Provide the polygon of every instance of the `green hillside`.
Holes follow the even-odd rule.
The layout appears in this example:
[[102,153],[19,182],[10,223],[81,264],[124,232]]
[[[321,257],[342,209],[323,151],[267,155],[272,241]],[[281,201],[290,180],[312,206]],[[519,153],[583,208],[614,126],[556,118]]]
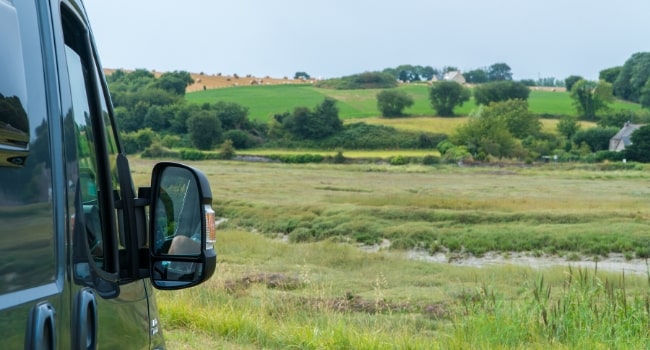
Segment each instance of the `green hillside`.
[[[235,102],[249,108],[249,117],[254,120],[267,121],[275,114],[287,112],[302,106],[311,108],[320,103],[326,96],[337,100],[341,119],[350,119],[376,117],[381,115],[376,106],[376,96],[380,89],[355,90],[340,90],[317,88],[305,85],[271,85],[269,86],[247,86],[215,89],[186,93],[186,100],[194,104],[213,103],[220,101]],[[576,115],[569,93],[561,91],[541,91],[533,90],[530,94],[529,101],[530,109],[533,113],[546,116],[569,115]],[[413,97],[415,101],[413,106],[404,112],[412,116],[434,116],[434,111],[430,105],[428,97],[428,85],[422,84],[413,84],[397,87]],[[458,115],[467,115],[476,108],[476,104],[472,100],[454,111]],[[637,104],[620,101],[616,101],[611,108],[638,110],[642,108]]]

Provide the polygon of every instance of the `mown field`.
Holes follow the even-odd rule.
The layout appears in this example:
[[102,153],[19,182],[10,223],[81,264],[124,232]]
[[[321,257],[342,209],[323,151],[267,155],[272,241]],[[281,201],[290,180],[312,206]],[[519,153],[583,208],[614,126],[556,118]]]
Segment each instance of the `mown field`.
[[[650,257],[650,194],[648,169],[635,164],[568,165],[564,164],[530,167],[391,166],[384,164],[325,165],[297,165],[207,161],[190,163],[206,172],[211,182],[216,212],[229,220],[219,232],[219,265],[216,277],[200,287],[171,293],[157,293],[170,347],[182,349],[205,348],[396,349],[545,348],[576,349],[648,348],[650,331],[649,276],[561,267],[540,270],[534,266],[464,267],[448,263],[430,263],[406,259],[411,250],[447,255],[449,262],[497,250],[505,257],[517,251],[534,257],[557,256],[569,261],[577,259],[604,259],[613,252],[635,262]],[[135,160],[132,168],[137,184],[146,184],[153,160]],[[358,246],[384,243],[378,252],[364,252]]]
[[[206,90],[187,93],[185,98],[192,103],[213,103],[220,101],[236,102],[249,108],[249,117],[254,120],[267,121],[277,113],[291,112],[294,108],[302,106],[311,108],[320,103],[326,96],[337,100],[341,119],[355,119],[381,116],[376,105],[376,95],[380,90],[373,89],[365,90],[343,90],[323,89],[303,84],[301,85],[243,86],[237,87]],[[565,115],[575,115],[576,111],[569,94],[563,91],[532,90],[528,102],[533,113],[549,117]],[[428,84],[410,84],[397,87],[413,97],[415,101],[414,105],[403,112],[412,116],[434,116],[435,113],[430,104],[428,97]],[[466,116],[476,109],[476,105],[472,99],[454,111],[458,116]],[[629,109],[636,110],[641,109],[639,105],[620,101],[616,101],[611,107],[615,109]]]

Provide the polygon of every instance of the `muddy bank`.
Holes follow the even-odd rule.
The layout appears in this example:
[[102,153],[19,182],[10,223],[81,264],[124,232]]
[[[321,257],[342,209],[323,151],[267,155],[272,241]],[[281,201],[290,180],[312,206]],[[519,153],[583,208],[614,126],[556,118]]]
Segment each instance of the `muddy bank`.
[[[538,269],[557,267],[569,267],[582,268],[619,273],[645,275],[650,275],[650,265],[646,259],[626,259],[623,254],[610,254],[606,257],[582,257],[578,260],[570,259],[559,256],[535,256],[529,253],[515,252],[504,253],[496,252],[489,252],[480,257],[455,253],[438,253],[431,255],[426,250],[410,250],[404,254],[409,259],[434,263],[447,264],[480,268],[484,267],[509,265],[526,267]],[[361,246],[360,249],[367,252],[375,252],[389,250],[391,241],[385,240],[381,244],[369,246]]]
[[506,265],[511,265],[520,266],[538,269],[562,266],[566,267],[585,268],[602,271],[617,272],[628,274],[635,274],[646,275],[650,271],[648,263],[645,259],[635,259],[627,260],[623,254],[611,254],[607,257],[591,258],[583,258],[577,261],[569,260],[563,257],[551,256],[534,256],[523,253],[511,253],[505,254],[492,252],[480,257],[455,255],[451,254],[439,253],[432,255],[425,251],[412,250],[405,254],[410,259],[430,262],[435,263],[445,263],[459,266],[480,267]]

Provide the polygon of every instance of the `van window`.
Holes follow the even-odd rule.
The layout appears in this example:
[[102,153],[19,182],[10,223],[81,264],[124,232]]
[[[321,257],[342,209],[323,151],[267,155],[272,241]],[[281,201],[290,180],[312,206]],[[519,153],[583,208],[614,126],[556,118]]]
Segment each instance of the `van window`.
[[33,2],[21,2],[17,10],[12,2],[0,1],[0,53],[12,53],[0,55],[0,279],[0,309],[7,305],[2,302],[2,295],[48,284],[55,280],[56,272],[52,180],[50,136],[44,83],[41,41]]
[[113,254],[124,247],[123,225],[120,220],[120,213],[115,210],[114,203],[119,200],[120,183],[116,163],[117,156],[120,151],[114,126],[110,118],[106,94],[93,57],[87,30],[70,12],[62,7],[62,13],[65,50],[72,102],[71,119],[77,146],[72,157],[76,160],[78,175],[78,190],[80,194],[88,244],[90,252],[96,266],[108,272],[115,273],[118,268],[115,263]]
[[111,272],[112,266],[106,259],[110,256],[106,246],[112,237],[110,218],[102,208],[102,204],[107,199],[100,197],[109,195],[102,184],[102,178],[105,174],[102,168],[102,136],[98,119],[97,110],[92,89],[91,73],[88,68],[88,64],[84,61],[87,57],[87,47],[82,26],[74,20],[68,12],[62,10],[65,47],[65,53],[72,103],[72,109],[71,113],[76,143],[75,157],[78,177],[74,180],[76,189],[80,197],[81,207],[75,215],[83,215],[86,237],[92,258],[97,267]]

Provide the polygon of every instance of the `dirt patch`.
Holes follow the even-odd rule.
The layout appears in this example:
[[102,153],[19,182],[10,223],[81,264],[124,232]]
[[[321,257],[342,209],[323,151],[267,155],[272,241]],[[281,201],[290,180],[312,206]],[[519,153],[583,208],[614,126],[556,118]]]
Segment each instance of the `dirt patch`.
[[229,280],[224,283],[224,288],[230,293],[234,293],[248,288],[253,284],[265,284],[267,288],[286,290],[294,290],[302,287],[303,285],[299,278],[285,275],[280,273],[258,273],[260,274],[249,275],[237,280]]
[[[365,299],[348,291],[343,297],[335,298],[318,298],[300,297],[287,295],[288,301],[305,308],[316,309],[320,310],[325,309],[340,313],[357,312],[372,314],[401,313],[419,313],[427,316],[433,319],[441,319],[448,318],[450,314],[449,307],[444,303],[429,303],[425,304],[399,303],[389,302],[383,299],[373,300]],[[292,290],[305,287],[304,283],[297,277],[290,276],[280,273],[260,273],[250,275],[234,280],[229,280],[224,283],[224,289],[231,294],[240,295],[254,284],[262,284],[271,289]]]

